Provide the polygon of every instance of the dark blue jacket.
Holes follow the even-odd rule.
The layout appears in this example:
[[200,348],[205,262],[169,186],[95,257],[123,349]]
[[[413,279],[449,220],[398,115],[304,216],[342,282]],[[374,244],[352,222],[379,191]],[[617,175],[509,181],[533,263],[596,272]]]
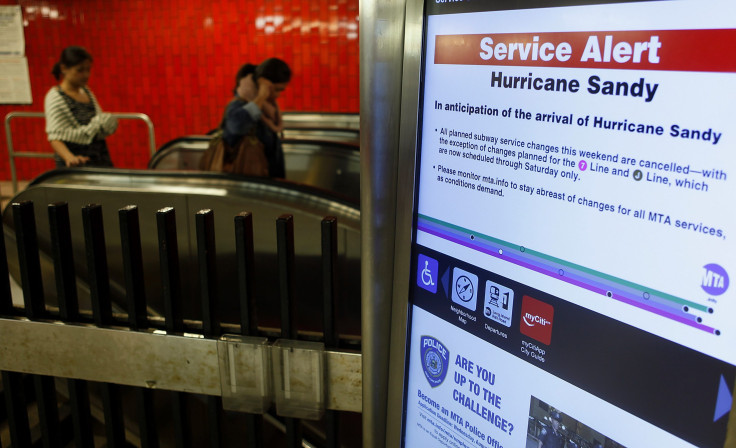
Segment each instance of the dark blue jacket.
[[261,113],[256,104],[248,102],[236,97],[227,106],[222,125],[224,142],[231,148],[236,148],[241,141],[243,137],[251,133],[255,125],[255,135],[263,144],[266,157],[269,163],[269,177],[285,178],[285,169],[283,149],[279,136],[260,120]]

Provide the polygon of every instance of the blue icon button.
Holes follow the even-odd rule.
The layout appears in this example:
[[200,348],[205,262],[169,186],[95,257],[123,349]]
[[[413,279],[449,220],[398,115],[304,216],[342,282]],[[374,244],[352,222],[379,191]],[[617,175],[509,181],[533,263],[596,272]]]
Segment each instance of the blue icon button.
[[433,293],[437,293],[438,265],[438,261],[434,259],[421,254],[418,256],[417,279],[417,285],[420,287]]

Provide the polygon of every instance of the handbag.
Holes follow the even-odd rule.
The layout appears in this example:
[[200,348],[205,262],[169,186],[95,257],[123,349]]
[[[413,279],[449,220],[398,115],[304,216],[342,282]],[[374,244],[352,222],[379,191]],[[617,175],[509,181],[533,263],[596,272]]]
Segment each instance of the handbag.
[[214,134],[201,158],[199,162],[199,169],[203,171],[214,171],[223,172],[223,162],[225,150],[225,144],[222,138],[222,130],[218,129]]
[[255,136],[255,132],[252,131],[242,139],[237,148],[235,159],[230,167],[229,172],[240,175],[269,177],[269,163],[265,155],[263,143]]
[[[222,137],[222,130],[220,129],[214,135],[203,155],[200,161],[199,166],[200,170],[209,171],[226,172],[240,175],[268,177],[269,173],[269,164],[264,151],[264,145],[255,135],[255,130],[251,130],[247,135],[243,137],[237,147],[233,149],[228,147]],[[232,163],[225,162],[225,153],[231,154],[234,151],[235,156]]]

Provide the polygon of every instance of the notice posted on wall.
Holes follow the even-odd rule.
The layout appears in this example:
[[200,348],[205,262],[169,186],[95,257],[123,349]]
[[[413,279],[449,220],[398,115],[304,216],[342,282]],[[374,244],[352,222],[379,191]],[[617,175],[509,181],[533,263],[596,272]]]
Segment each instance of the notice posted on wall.
[[25,41],[24,37],[22,13],[21,6],[0,6],[0,56],[25,56]]
[[25,41],[21,6],[0,6],[0,104],[31,104],[32,100],[30,79],[28,63],[25,54]]
[[[462,6],[459,14],[442,1],[428,5],[424,68],[416,237],[406,404],[405,446],[467,447],[722,446],[732,401],[736,359],[736,296],[729,280],[736,271],[736,210],[730,205],[736,193],[736,135],[733,127],[736,93],[736,6],[732,2],[662,1],[503,11],[468,11],[478,6]],[[655,407],[686,390],[693,398],[687,426],[665,406]],[[692,367],[692,381],[666,373]]]
[[32,99],[28,62],[26,57],[0,57],[0,104],[32,104]]

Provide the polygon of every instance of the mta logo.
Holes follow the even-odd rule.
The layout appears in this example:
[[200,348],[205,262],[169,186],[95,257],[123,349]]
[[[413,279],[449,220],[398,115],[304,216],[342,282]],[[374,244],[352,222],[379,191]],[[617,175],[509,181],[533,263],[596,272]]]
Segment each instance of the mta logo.
[[436,387],[442,384],[447,374],[449,361],[449,352],[445,346],[438,340],[430,336],[421,336],[421,347],[422,369],[431,387]]
[[706,293],[710,295],[721,295],[728,289],[729,283],[729,277],[726,271],[720,265],[711,263],[704,266],[704,273],[701,286]]

